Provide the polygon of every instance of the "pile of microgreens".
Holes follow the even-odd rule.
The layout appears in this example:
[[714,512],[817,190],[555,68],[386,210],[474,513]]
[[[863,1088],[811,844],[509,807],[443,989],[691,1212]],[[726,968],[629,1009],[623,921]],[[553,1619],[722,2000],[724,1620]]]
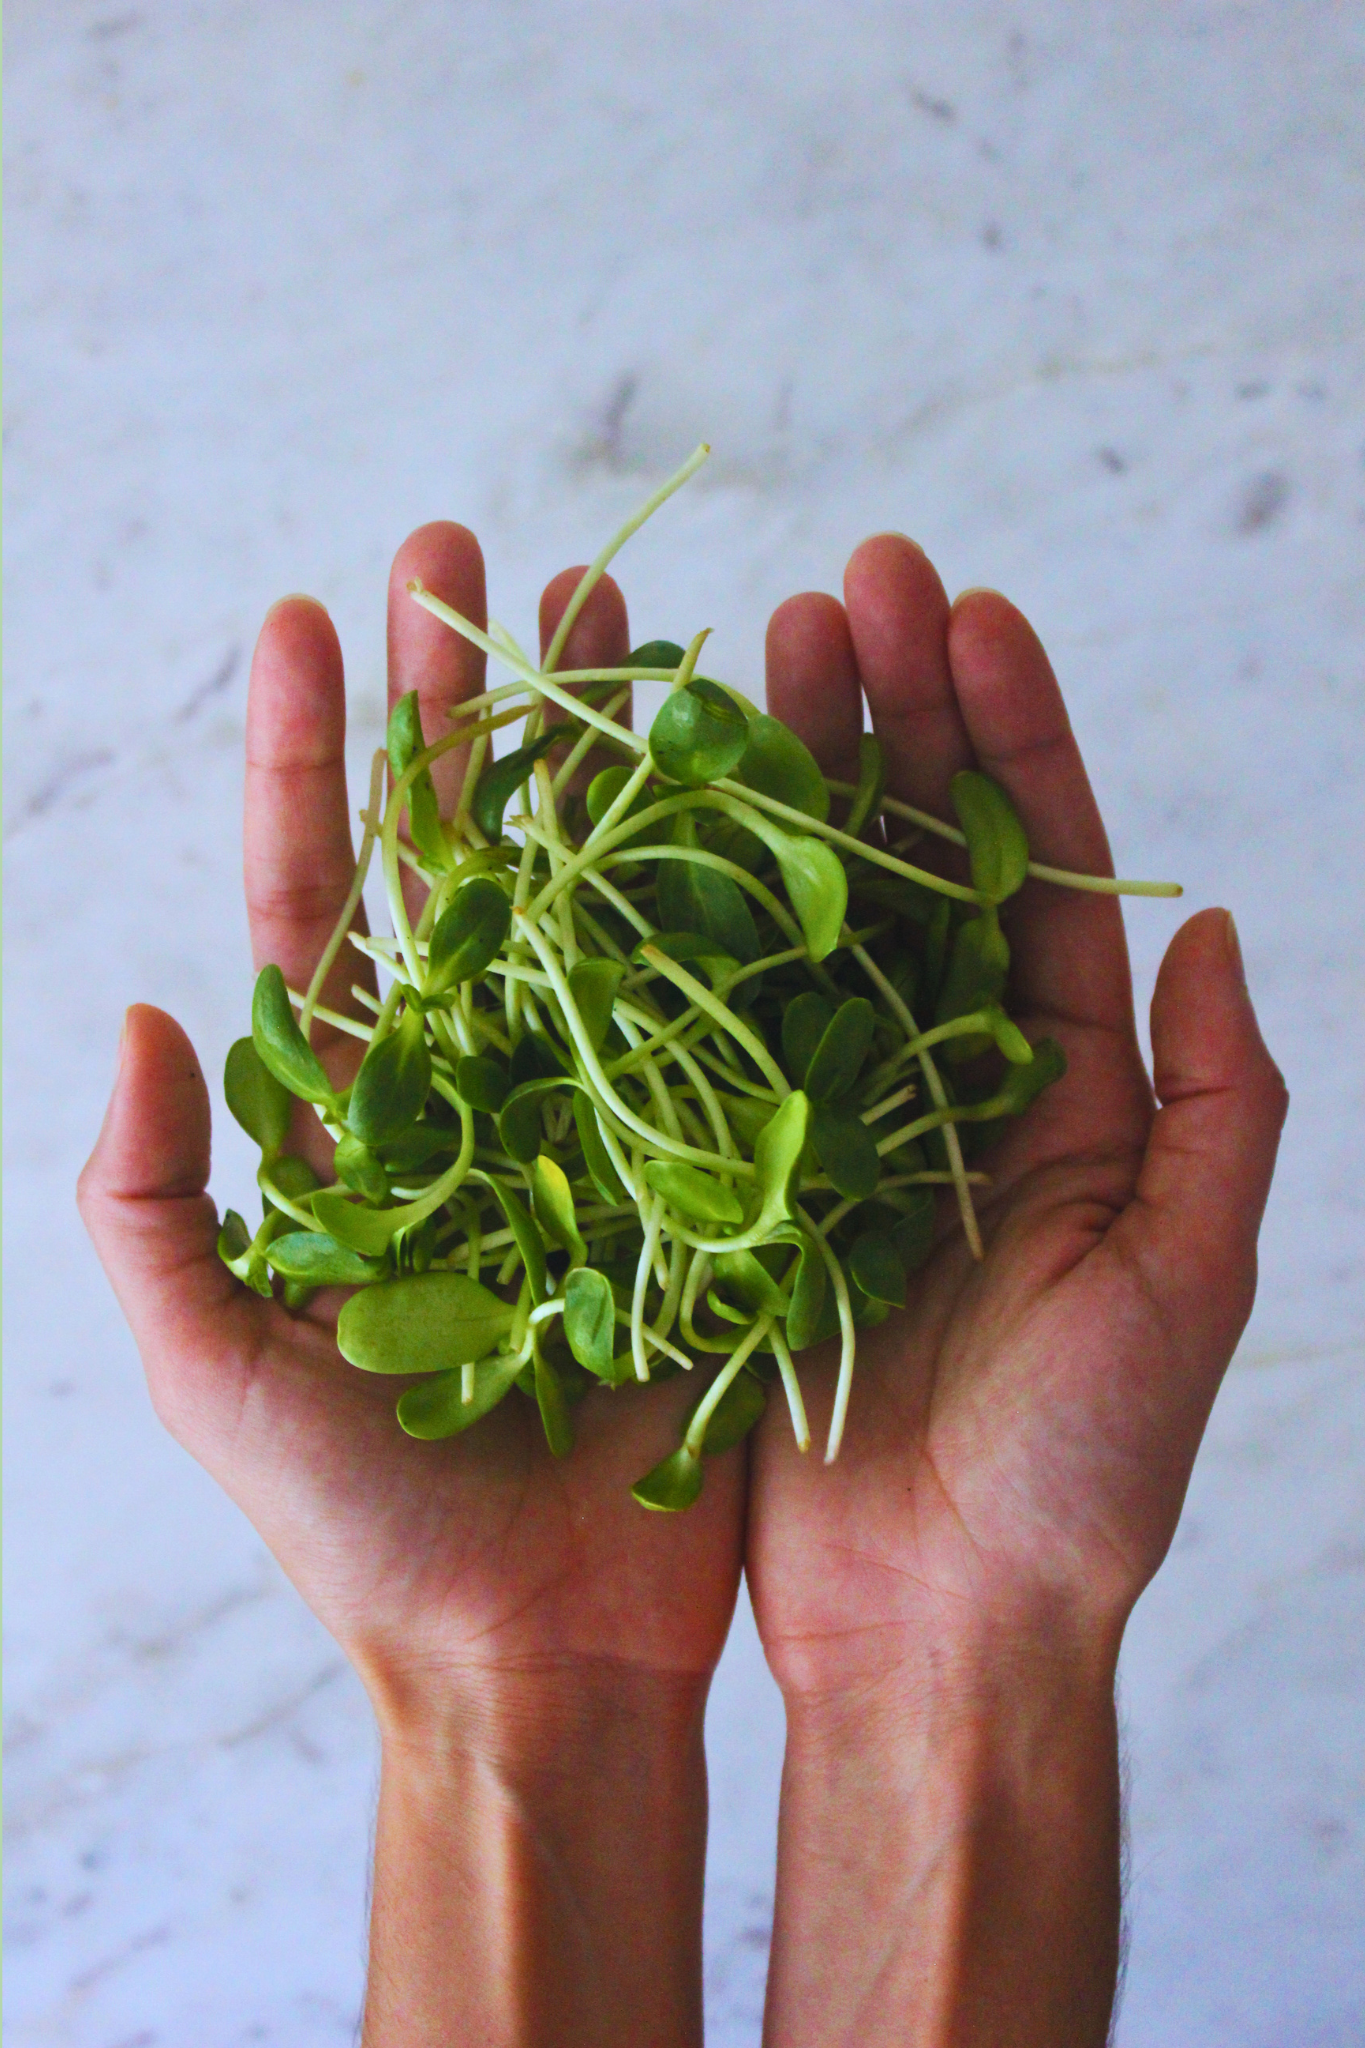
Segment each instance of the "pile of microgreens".
[[[718,1361],[674,1448],[632,1490],[646,1508],[682,1509],[700,1494],[703,1456],[733,1446],[754,1425],[779,1379],[801,1450],[811,1441],[794,1356],[837,1335],[841,1358],[825,1460],[836,1458],[850,1396],[857,1334],[905,1303],[908,1277],[931,1252],[939,1187],[951,1186],[972,1253],[981,1256],[969,1165],[1066,1067],[1055,1041],[1027,1042],[1004,1008],[1010,952],[998,911],[1029,876],[1092,891],[1176,895],[1177,887],[1069,874],[1031,862],[1021,823],[999,785],[971,770],[953,778],[956,827],[885,795],[879,742],[862,737],[856,786],[828,779],[790,729],[695,669],[702,644],[647,643],[616,668],[558,671],[572,624],[619,546],[706,458],[703,445],[612,540],[582,577],[539,668],[495,623],[485,632],[416,583],[414,600],[509,669],[515,680],[453,707],[451,731],[427,745],[413,692],[396,704],[374,765],[354,885],[306,991],[290,990],[276,965],[259,974],[250,1035],[231,1047],[224,1080],[229,1108],[260,1147],[264,1220],[254,1234],[229,1210],[218,1251],[243,1282],[297,1310],[318,1287],[353,1287],[336,1325],[342,1356],[369,1372],[424,1376],[399,1396],[396,1419],[413,1438],[461,1433],[516,1388],[536,1401],[551,1451],[570,1452],[576,1401]],[[318,994],[347,940],[390,978],[383,1002],[354,987],[365,1021],[322,1007]],[[286,1148],[295,1099],[312,1104],[336,1143],[331,1187]],[[353,1083],[335,1090],[308,1040],[316,1019],[367,1044]],[[371,939],[351,928],[377,842],[395,936]],[[616,721],[635,681],[670,685],[646,740]],[[925,833],[965,849],[967,879],[952,880],[905,858]],[[451,748],[469,749],[458,803],[442,818],[429,769]],[[430,890],[414,925],[400,883],[406,864]],[[493,760],[492,734],[524,719],[517,751]]]

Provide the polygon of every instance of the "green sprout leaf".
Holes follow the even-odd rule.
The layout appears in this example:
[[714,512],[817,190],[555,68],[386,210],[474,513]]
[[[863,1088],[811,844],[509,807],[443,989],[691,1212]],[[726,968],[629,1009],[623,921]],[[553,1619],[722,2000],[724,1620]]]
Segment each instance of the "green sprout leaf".
[[259,1234],[253,1238],[243,1218],[237,1212],[228,1209],[216,1243],[217,1254],[229,1271],[260,1295],[269,1298],[272,1291],[265,1253],[276,1221],[268,1216]]
[[487,765],[480,775],[471,804],[471,815],[479,829],[489,841],[495,842],[502,837],[504,812],[512,796],[527,780],[535,762],[573,734],[562,725],[556,725],[529,744]]
[[601,1049],[612,1021],[613,1008],[624,972],[622,963],[606,958],[581,959],[571,970],[568,977],[570,992],[581,1016],[590,1041],[595,1051]]
[[826,1262],[817,1244],[803,1231],[795,1277],[791,1286],[791,1305],[786,1318],[786,1334],[789,1347],[793,1352],[805,1350],[825,1336],[824,1319],[828,1282]]
[[459,1434],[490,1412],[511,1389],[519,1370],[516,1359],[498,1358],[483,1361],[476,1368],[474,1399],[467,1403],[463,1401],[463,1370],[448,1370],[404,1392],[397,1404],[397,1420],[408,1435],[421,1440],[440,1440]]
[[905,1269],[891,1233],[880,1231],[869,1231],[861,1234],[854,1243],[849,1258],[850,1271],[857,1285],[870,1300],[891,1306],[904,1307],[906,1295]]
[[685,659],[685,650],[676,643],[662,639],[657,639],[642,644],[630,653],[624,665],[631,668],[659,668],[677,670]]
[[367,1258],[322,1232],[292,1230],[274,1239],[267,1254],[270,1264],[280,1277],[313,1288],[329,1286],[367,1286],[383,1279],[386,1269],[382,1261]]
[[387,1199],[390,1191],[389,1177],[384,1163],[375,1152],[350,1133],[343,1133],[336,1146],[333,1159],[333,1169],[338,1179],[372,1203],[379,1204]]
[[701,1494],[704,1477],[701,1458],[692,1454],[684,1444],[665,1458],[631,1488],[632,1497],[642,1506],[657,1511],[677,1512],[691,1506]]
[[[766,714],[759,714],[748,722],[748,742],[733,777],[745,786],[805,813],[821,823],[827,822],[830,802],[828,787],[812,755],[798,736],[780,721]],[[729,774],[730,770],[718,770],[717,774]]]
[[834,1105],[821,1103],[813,1106],[811,1117],[811,1136],[820,1164],[837,1191],[845,1197],[862,1200],[870,1196],[875,1188],[882,1169],[874,1134],[858,1115]]
[[851,836],[859,836],[869,822],[879,818],[883,799],[885,774],[884,755],[880,741],[872,734],[864,733],[859,737],[859,767],[858,780],[843,829]]
[[[759,959],[760,945],[753,915],[743,891],[730,875],[694,862],[673,858],[658,863],[657,898],[661,921],[669,931],[698,934],[736,961],[747,964]],[[694,849],[697,845],[695,820],[685,811],[674,820],[674,843]]]
[[[422,769],[409,787],[407,798],[410,836],[413,844],[429,861],[442,868],[448,864],[449,853],[440,817],[438,801],[429,769]],[[397,701],[390,712],[386,737],[387,753],[392,774],[396,782],[426,745],[421,723],[417,691],[411,691]]]
[[498,953],[511,926],[511,905],[505,892],[490,876],[478,875],[460,885],[432,931],[427,961],[426,994],[437,994],[482,975]]
[[806,1069],[801,1085],[814,1102],[831,1102],[847,1094],[855,1085],[871,1045],[876,1025],[876,1013],[870,1001],[863,997],[852,997],[841,1004],[824,1031]]
[[501,1108],[507,1096],[509,1085],[508,1075],[498,1062],[485,1055],[470,1055],[459,1058],[454,1070],[454,1087],[461,1100],[474,1110],[495,1113]]
[[353,1084],[346,1117],[349,1131],[365,1145],[373,1146],[394,1140],[415,1123],[424,1106],[431,1084],[431,1058],[425,1035],[424,1020],[418,1011],[408,1008],[395,1028],[384,1038],[371,1043]]
[[751,723],[729,694],[716,683],[694,677],[692,681],[666,698],[649,729],[649,755],[662,774],[686,787],[699,788],[730,774],[745,755]]
[[603,1139],[594,1104],[585,1091],[580,1089],[574,1093],[574,1113],[577,1132],[587,1171],[595,1191],[602,1201],[613,1207],[627,1202],[627,1192],[621,1184]]
[[554,1367],[537,1343],[534,1354],[534,1378],[535,1392],[547,1444],[555,1458],[566,1458],[572,1450],[574,1437],[572,1419],[564,1386]]
[[809,990],[796,996],[783,1011],[781,1029],[783,1054],[788,1073],[795,1087],[804,1087],[808,1067],[834,1015],[833,1007],[819,991]]
[[845,869],[831,847],[808,835],[786,833],[765,818],[752,827],[776,858],[786,890],[801,926],[811,959],[819,963],[836,947],[847,914],[848,884]]
[[712,1174],[681,1162],[653,1160],[646,1163],[643,1173],[647,1184],[680,1214],[692,1221],[700,1223],[738,1224],[743,1221],[744,1210],[739,1196]]
[[973,887],[992,905],[998,905],[1018,890],[1026,878],[1029,858],[1028,841],[1013,805],[999,784],[976,770],[962,770],[951,779],[950,795],[967,843]]
[[279,1154],[287,1140],[294,1100],[286,1087],[264,1063],[251,1037],[236,1040],[228,1052],[224,1074],[224,1090],[228,1108],[238,1123],[259,1146],[268,1163]]
[[580,1261],[586,1259],[586,1249],[578,1228],[573,1197],[568,1180],[561,1166],[543,1152],[537,1157],[532,1168],[532,1201],[535,1218],[546,1237]]
[[914,1272],[926,1262],[933,1247],[937,1210],[933,1187],[921,1186],[898,1191],[896,1198],[902,1212],[889,1232],[906,1273]]
[[574,1358],[586,1369],[605,1381],[614,1381],[615,1303],[610,1284],[600,1271],[585,1266],[573,1269],[566,1278],[563,1323],[564,1333]]
[[[937,1001],[934,1020],[940,1024],[981,1009],[987,1003],[998,1004],[1007,982],[1010,953],[994,909],[964,922],[958,929],[944,982]],[[945,1045],[945,1055],[958,1064],[978,1054],[989,1041],[988,1035],[974,1033]]]
[[515,1242],[529,1284],[533,1302],[541,1302],[548,1293],[545,1244],[538,1227],[513,1190],[501,1181],[493,1181],[493,1190]]
[[270,964],[261,970],[254,989],[252,1015],[252,1040],[263,1065],[292,1095],[332,1110],[335,1100],[326,1072],[306,1041],[295,1018],[283,975],[278,965]]
[[497,1115],[499,1137],[508,1157],[520,1164],[530,1164],[540,1153],[543,1137],[543,1107],[549,1097],[565,1088],[568,1077],[558,1074],[552,1077],[526,1081],[510,1091]]
[[754,1161],[761,1200],[758,1225],[768,1228],[792,1217],[796,1183],[809,1131],[810,1102],[803,1092],[794,1091],[783,1102],[765,1125],[756,1142]]
[[713,1255],[713,1269],[717,1282],[736,1295],[751,1312],[786,1316],[790,1306],[789,1299],[753,1251],[743,1250],[738,1252]]
[[379,1373],[419,1373],[443,1371],[483,1359],[511,1326],[515,1310],[470,1277],[441,1269],[367,1288],[348,1299],[338,1317],[337,1342],[343,1357],[361,1369]]

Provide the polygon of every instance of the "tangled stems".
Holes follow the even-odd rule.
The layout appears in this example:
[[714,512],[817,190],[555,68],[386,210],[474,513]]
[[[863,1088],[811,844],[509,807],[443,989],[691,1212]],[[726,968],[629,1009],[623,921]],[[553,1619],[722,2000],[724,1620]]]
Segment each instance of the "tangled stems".
[[[359,1369],[414,1376],[396,1404],[399,1425],[420,1439],[457,1435],[517,1389],[536,1402],[551,1451],[569,1454],[576,1404],[714,1361],[678,1443],[632,1490],[646,1508],[685,1508],[702,1488],[705,1457],[740,1441],[780,1382],[800,1449],[810,1441],[798,1370],[803,1353],[838,1336],[841,1361],[825,1458],[837,1456],[853,1385],[857,1333],[895,1311],[936,1238],[938,1189],[952,1185],[971,1252],[981,1257],[969,1160],[1065,1070],[1055,1044],[1029,1044],[1004,1009],[1010,956],[1000,910],[1029,876],[1081,888],[1174,894],[1173,886],[1067,875],[1035,864],[1004,791],[974,771],[954,779],[955,826],[884,797],[877,740],[863,737],[858,784],[828,782],[796,735],[696,669],[706,641],[648,643],[617,667],[558,671],[574,619],[622,542],[701,464],[704,447],[614,536],[581,579],[539,668],[501,626],[483,630],[416,585],[413,598],[508,669],[513,679],[457,706],[450,731],[427,742],[412,693],[396,705],[372,777],[354,885],[305,992],[290,991],[272,966],[258,979],[250,1035],[231,1048],[225,1081],[229,1107],[260,1146],[264,1221],[255,1233],[229,1211],[218,1249],[242,1282],[297,1309],[318,1286],[353,1289],[338,1318],[338,1348]],[[389,978],[380,1002],[359,989],[357,1016],[322,1007],[319,994],[348,938]],[[295,1100],[311,1102],[336,1142],[331,1186],[285,1150]],[[900,819],[963,849],[966,873],[942,876],[905,859],[884,828]],[[315,1018],[364,1042],[364,1058],[349,1088],[334,1090],[308,1039]],[[351,928],[377,847],[394,937],[369,939]],[[646,739],[617,721],[634,680],[666,680],[670,691]],[[465,761],[454,805],[442,816],[430,770],[456,747]],[[427,885],[415,921],[403,897],[405,866]],[[519,720],[518,744],[495,759],[493,737]],[[587,759],[615,759],[575,796]]]

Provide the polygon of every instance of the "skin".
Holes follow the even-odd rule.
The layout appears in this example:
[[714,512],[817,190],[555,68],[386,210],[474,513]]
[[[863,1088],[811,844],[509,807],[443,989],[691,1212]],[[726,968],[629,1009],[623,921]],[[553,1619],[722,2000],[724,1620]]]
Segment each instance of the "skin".
[[[863,1338],[842,1461],[830,1471],[798,1455],[775,1402],[753,1444],[747,1506],[744,1452],[710,1460],[703,1499],[683,1516],[645,1515],[626,1489],[674,1437],[689,1382],[583,1404],[572,1459],[551,1459],[534,1408],[514,1395],[464,1440],[416,1445],[393,1427],[393,1387],[352,1371],[334,1352],[335,1297],[296,1319],[235,1285],[215,1257],[207,1090],[190,1044],[171,1018],[142,1005],[128,1012],[113,1099],[79,1192],[83,1214],[138,1341],[158,1415],[242,1507],[358,1670],[376,1708],[383,1748],[365,2043],[687,2043],[701,2039],[700,1916],[705,1834],[704,1705],[744,1564],[789,1721],[768,2023],[771,2042],[1099,2043],[1109,2023],[1118,1943],[1118,1795],[1112,1676],[1126,1614],[1166,1551],[1214,1392],[1251,1306],[1257,1232],[1286,1098],[1257,1032],[1225,914],[1194,917],[1172,942],[1155,995],[1156,1103],[1137,1050],[1120,916],[1113,903],[1029,885],[1007,914],[1025,1032],[1060,1037],[1072,1069],[992,1158],[978,1268],[950,1216],[908,1312]],[[769,628],[769,699],[834,775],[851,776],[864,698],[888,752],[890,791],[946,814],[948,777],[973,759],[1006,784],[1042,860],[1105,871],[1109,854],[1050,669],[1025,620],[992,592],[948,600],[920,550],[881,535],[853,555],[844,598],[793,598]],[[248,727],[246,888],[255,957],[305,983],[351,882],[341,652],[320,606],[288,598],[269,613],[253,662]],[[426,733],[441,731],[445,706],[482,688],[481,658],[405,598],[412,576],[476,619],[484,616],[482,558],[468,530],[444,522],[415,532],[397,556],[390,585],[390,696],[418,688]],[[578,620],[563,665],[621,660],[629,645],[624,603],[608,580]],[[832,1367],[817,1353],[801,1369],[818,1443],[832,1401]],[[566,570],[542,601],[543,647],[578,575]],[[350,1044],[314,1037],[336,1083],[354,1071]],[[355,954],[336,967],[323,1001],[346,1009]],[[301,1112],[296,1141],[325,1166],[326,1143]],[[451,756],[436,771],[447,806],[459,768]]]

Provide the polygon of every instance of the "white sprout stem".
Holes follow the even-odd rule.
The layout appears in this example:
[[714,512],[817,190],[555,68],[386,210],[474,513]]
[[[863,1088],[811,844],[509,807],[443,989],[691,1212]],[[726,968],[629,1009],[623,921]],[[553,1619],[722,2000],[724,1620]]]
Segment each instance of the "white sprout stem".
[[572,628],[589,596],[611,561],[625,543],[702,465],[710,453],[709,444],[701,443],[678,469],[654,492],[605,545],[584,573],[568,604],[547,650],[543,666],[547,673],[555,670]]
[[645,945],[642,956],[664,977],[681,990],[695,1007],[711,1017],[748,1052],[778,1094],[779,1102],[792,1092],[784,1073],[757,1035],[703,984],[655,946]]
[[[950,1122],[941,1126],[965,1233],[973,1257],[979,1262],[984,1259],[984,1250],[957,1132]],[[856,944],[851,951],[889,1004],[910,1039],[918,1039],[921,1035],[911,1012],[901,996],[862,946]],[[919,1058],[929,1092],[937,1108],[946,1110],[950,1107],[943,1084],[931,1055],[922,1049]]]
[[373,757],[367,809],[363,815],[364,831],[351,887],[332,933],[315,969],[303,1001],[299,1024],[305,1040],[309,1039],[311,1025],[322,989],[348,931],[362,896],[381,815],[385,753],[381,748]]
[[808,1422],[791,1352],[779,1323],[774,1321],[769,1336],[778,1364],[788,1405],[798,1450],[803,1453],[809,1450],[811,1440]]
[[720,1371],[698,1406],[685,1435],[684,1444],[693,1457],[699,1456],[703,1447],[706,1429],[715,1410],[749,1357],[774,1327],[774,1316],[769,1314],[758,1317]]
[[637,1265],[633,1294],[630,1323],[631,1352],[637,1380],[644,1384],[650,1378],[649,1368],[644,1349],[644,1304],[655,1250],[661,1233],[664,1205],[661,1197],[651,1193],[645,1208],[645,1228],[643,1242]]
[[[1030,860],[1027,871],[1033,877],[1078,890],[1105,894],[1173,898],[1183,895],[1182,885],[1172,882],[1138,880],[1100,876],[1065,870]],[[965,848],[968,840],[962,831],[931,814],[893,798],[883,796],[880,807],[883,811],[910,821],[946,840]],[[856,794],[855,785],[825,778],[832,793],[849,798]]]

